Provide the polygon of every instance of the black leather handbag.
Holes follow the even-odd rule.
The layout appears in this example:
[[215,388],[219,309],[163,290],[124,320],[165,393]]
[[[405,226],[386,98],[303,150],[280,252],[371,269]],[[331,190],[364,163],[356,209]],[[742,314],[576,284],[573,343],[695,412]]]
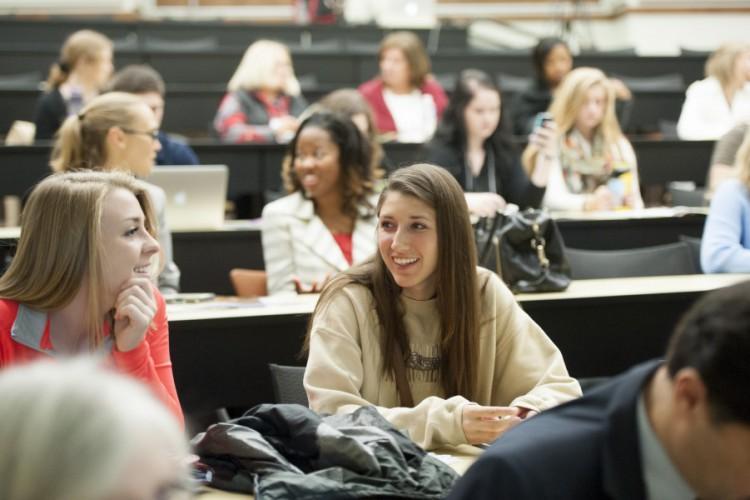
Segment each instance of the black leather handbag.
[[559,291],[565,290],[571,282],[570,267],[564,253],[564,243],[556,224],[547,211],[532,209],[528,209],[508,215],[500,214],[493,218],[481,218],[475,226],[475,236],[478,254],[479,265],[492,270],[498,274],[514,293],[525,293]]

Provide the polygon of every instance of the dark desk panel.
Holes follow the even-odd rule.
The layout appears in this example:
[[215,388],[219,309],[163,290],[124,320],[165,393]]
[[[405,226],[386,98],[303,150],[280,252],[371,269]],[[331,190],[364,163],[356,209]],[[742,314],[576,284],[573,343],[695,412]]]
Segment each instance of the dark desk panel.
[[[280,175],[281,163],[285,149],[284,145],[256,145],[252,144],[234,145],[220,144],[210,140],[191,143],[203,164],[225,164],[230,168],[229,198],[234,199],[243,195],[261,195],[267,191],[279,191],[281,187]],[[632,143],[639,159],[641,185],[664,184],[672,180],[692,180],[699,186],[704,185],[713,146],[712,141],[666,141],[634,140]],[[49,145],[32,146],[0,146],[0,195],[14,194],[21,195],[48,172]],[[421,145],[413,144],[385,144],[386,154],[394,166],[402,165],[418,160]]]
[[[0,44],[8,46],[30,46],[57,49],[69,34],[79,29],[91,29],[101,32],[116,41],[135,35],[142,43],[150,39],[169,40],[173,41],[210,38],[215,40],[219,47],[244,48],[257,39],[275,39],[290,45],[306,46],[320,44],[333,40],[340,41],[344,44],[352,41],[377,45],[389,30],[372,25],[318,25],[302,26],[294,24],[260,24],[245,22],[235,22],[192,20],[123,21],[105,18],[74,18],[64,17],[48,19],[20,19],[10,16],[0,16]],[[462,49],[467,47],[467,28],[451,26],[441,26],[439,30],[418,29],[412,30],[430,47]]]
[[[237,46],[206,50],[159,50],[146,46],[139,46],[117,49],[115,62],[118,67],[138,61],[153,64],[168,83],[208,83],[225,84],[239,63],[245,47]],[[319,83],[334,83],[350,86],[359,84],[373,77],[378,71],[375,46],[355,42],[341,48],[329,43],[292,46],[292,57],[297,75],[313,74]],[[588,55],[575,58],[577,66],[593,65],[613,74],[636,77],[664,75],[670,73],[681,74],[686,84],[702,77],[705,56],[660,57],[656,56]],[[505,54],[466,49],[445,49],[431,55],[432,71],[438,75],[455,74],[466,68],[482,69],[492,75],[500,73],[528,77],[533,75],[530,58],[527,54]],[[22,73],[32,71],[45,71],[58,55],[58,46],[44,48],[6,44],[0,47],[0,66],[3,74]]]
[[[182,271],[181,287],[184,292],[212,292],[224,295],[234,294],[227,275],[232,268],[241,267],[252,269],[264,269],[260,232],[257,228],[232,231],[173,233],[175,261]],[[611,250],[635,248],[677,242],[682,235],[701,238],[705,221],[705,214],[689,214],[679,217],[609,220],[559,220],[558,224],[564,241],[567,247],[596,250]],[[218,258],[209,258],[210,254]]]
[[672,181],[692,181],[698,186],[705,186],[714,144],[714,141],[693,141],[666,140],[662,141],[638,141],[633,143],[638,160],[640,180],[642,185],[665,185]]
[[[226,91],[224,83],[204,82],[203,83],[171,84],[167,86],[165,115],[163,126],[164,130],[196,138],[214,136],[212,122],[220,102]],[[684,92],[671,91],[669,92],[634,92],[635,98],[628,124],[627,131],[635,133],[652,132],[659,129],[659,123],[663,121],[677,122],[684,98]],[[25,85],[0,88],[0,108],[3,112],[0,116],[0,133],[6,132],[15,119],[32,120],[37,99],[41,93],[36,84],[30,83]],[[342,87],[355,87],[358,83],[332,81],[344,75],[337,75],[337,71],[330,71],[324,81],[320,81],[303,89],[303,94],[309,103],[314,103],[328,93]],[[198,60],[206,59],[205,66],[210,68],[217,62],[211,56],[196,56]],[[178,65],[173,69],[178,72],[191,73],[191,69]],[[210,79],[211,71],[197,73],[201,78]],[[508,101],[512,100],[512,93],[504,93],[504,99]],[[166,64],[168,70],[174,62],[171,58]],[[334,68],[342,71],[346,69],[333,63]]]
[[199,231],[189,232],[172,232],[174,261],[182,271],[180,283],[182,292],[211,292],[222,295],[233,295],[234,291],[229,278],[229,272],[234,268],[264,269],[260,231],[241,230],[235,231],[223,231],[203,232]]
[[14,195],[23,197],[36,183],[51,173],[49,162],[51,145],[35,145],[33,146],[0,146],[0,197],[7,195]]
[[692,213],[677,217],[667,217],[613,220],[558,220],[558,225],[566,246],[571,248],[595,250],[619,250],[659,245],[680,241],[680,236],[689,236],[701,239],[705,222],[706,214]]

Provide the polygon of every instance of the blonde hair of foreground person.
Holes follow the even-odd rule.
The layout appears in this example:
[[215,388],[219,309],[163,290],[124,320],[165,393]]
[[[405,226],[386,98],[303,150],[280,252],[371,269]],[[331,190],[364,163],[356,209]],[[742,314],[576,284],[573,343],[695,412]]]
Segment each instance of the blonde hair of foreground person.
[[0,373],[0,496],[4,500],[101,500],[117,498],[160,498],[163,494],[184,491],[187,480],[188,446],[177,421],[162,404],[149,393],[146,387],[133,380],[97,365],[93,359],[43,361],[9,368]]
[[103,295],[104,271],[101,225],[104,200],[111,191],[121,188],[133,192],[144,213],[146,230],[153,236],[157,233],[150,199],[143,185],[126,173],[81,171],[51,175],[39,183],[29,197],[21,218],[21,233],[16,254],[6,272],[0,278],[0,298],[11,299],[39,311],[48,312],[62,308],[72,300],[82,285],[88,288],[88,346],[93,350],[101,344],[103,337],[102,317],[106,314],[100,300]]
[[[615,91],[606,75],[599,69],[587,67],[581,67],[573,70],[564,78],[554,95],[549,110],[557,126],[558,133],[563,137],[574,128],[578,114],[587,99],[587,94],[590,89],[600,85],[605,90],[606,98],[606,103],[601,123],[596,128],[595,133],[601,133],[604,143],[604,149],[608,150],[622,138],[623,134],[618,122],[615,110]],[[539,152],[539,148],[532,144],[527,147],[523,154],[523,164],[527,172],[531,172],[536,161],[536,157]]]

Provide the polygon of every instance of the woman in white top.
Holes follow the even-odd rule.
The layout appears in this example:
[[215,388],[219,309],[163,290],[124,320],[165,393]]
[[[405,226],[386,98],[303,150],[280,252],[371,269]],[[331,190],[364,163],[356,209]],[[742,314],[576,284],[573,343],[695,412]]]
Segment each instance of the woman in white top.
[[448,102],[448,98],[440,85],[430,74],[430,61],[418,36],[411,32],[402,31],[389,34],[382,42],[379,51],[379,76],[359,86],[358,90],[369,103],[373,111],[378,132],[385,140],[396,140],[400,142],[421,143],[430,139]]
[[374,185],[381,172],[374,167],[371,160],[372,152],[370,144],[353,122],[346,117],[329,113],[315,113],[303,121],[289,147],[290,158],[283,164],[284,185],[290,194],[265,206],[262,215],[262,240],[268,292],[272,294],[283,292],[316,292],[330,276],[370,257],[376,250],[375,238]]
[[[620,129],[615,112],[615,92],[608,78],[599,69],[583,67],[574,70],[566,76],[555,95],[549,110],[559,132],[558,151],[549,159],[552,163],[543,205],[553,210],[578,211],[590,211],[609,210],[644,207],[639,187],[636,157],[633,148]],[[528,172],[532,172],[539,154],[550,155],[535,142],[531,142],[523,154],[523,163]]]
[[711,55],[706,64],[705,70],[706,78],[695,82],[688,88],[677,127],[679,138],[686,140],[716,140],[725,134],[734,126],[741,122],[750,120],[750,44],[742,43],[729,43],[723,45]]

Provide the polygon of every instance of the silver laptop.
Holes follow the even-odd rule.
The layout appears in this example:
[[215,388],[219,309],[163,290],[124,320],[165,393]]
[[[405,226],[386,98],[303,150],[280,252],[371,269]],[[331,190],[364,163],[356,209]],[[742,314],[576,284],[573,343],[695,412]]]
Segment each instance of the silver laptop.
[[171,230],[189,230],[218,229],[223,226],[225,205],[228,185],[228,167],[224,165],[190,165],[186,166],[163,166],[155,167],[146,181],[162,188],[166,194],[166,220]]

